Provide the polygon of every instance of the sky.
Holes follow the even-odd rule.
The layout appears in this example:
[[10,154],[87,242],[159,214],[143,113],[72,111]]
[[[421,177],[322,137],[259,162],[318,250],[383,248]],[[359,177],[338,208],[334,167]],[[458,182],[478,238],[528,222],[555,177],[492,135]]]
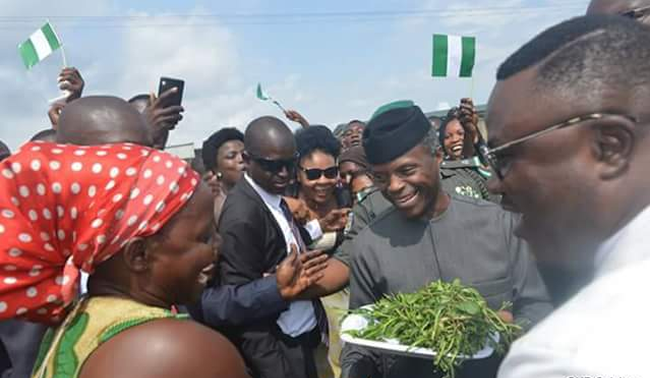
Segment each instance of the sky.
[[[313,124],[324,124],[332,127],[352,119],[367,119],[377,107],[394,100],[410,99],[427,111],[437,110],[457,103],[461,97],[473,97],[478,104],[485,103],[489,97],[498,65],[520,46],[549,26],[584,13],[589,0],[365,0],[353,1],[333,0],[322,2],[291,0],[190,1],[150,0],[138,1],[0,0],[0,97],[0,106],[4,116],[0,125],[0,138],[14,150],[38,131],[49,127],[47,100],[59,96],[56,80],[63,63],[58,51],[29,71],[24,68],[16,47],[49,18],[64,44],[68,65],[79,68],[86,83],[84,95],[113,95],[127,99],[137,94],[157,91],[160,76],[185,79],[185,118],[170,136],[170,144],[194,142],[197,147],[213,132],[222,127],[233,126],[242,129],[254,118],[264,115],[283,116],[272,104],[255,99],[255,88],[258,82],[287,108],[298,110]],[[432,37],[434,33],[477,37],[477,60],[473,79],[431,78]]]

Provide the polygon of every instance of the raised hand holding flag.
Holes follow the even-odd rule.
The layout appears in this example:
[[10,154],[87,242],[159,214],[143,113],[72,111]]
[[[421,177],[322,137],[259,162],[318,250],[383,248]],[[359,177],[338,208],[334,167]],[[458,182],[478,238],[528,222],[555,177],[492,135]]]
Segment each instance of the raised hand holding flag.
[[282,112],[286,114],[287,112],[285,108],[276,100],[262,90],[261,83],[258,83],[256,93],[257,98],[263,101],[270,101],[283,111]]

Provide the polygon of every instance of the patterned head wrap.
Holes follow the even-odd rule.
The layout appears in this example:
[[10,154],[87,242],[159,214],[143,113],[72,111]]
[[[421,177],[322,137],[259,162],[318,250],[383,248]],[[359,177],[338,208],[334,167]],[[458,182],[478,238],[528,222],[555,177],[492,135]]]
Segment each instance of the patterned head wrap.
[[91,274],[95,267],[115,255],[133,237],[145,237],[156,233],[190,198],[199,182],[198,174],[189,168],[186,162],[165,152],[131,144],[116,144],[90,147],[39,142],[32,142],[23,146],[20,151],[0,163],[0,295],[0,320],[15,317],[49,323],[58,323],[77,293],[79,269]]

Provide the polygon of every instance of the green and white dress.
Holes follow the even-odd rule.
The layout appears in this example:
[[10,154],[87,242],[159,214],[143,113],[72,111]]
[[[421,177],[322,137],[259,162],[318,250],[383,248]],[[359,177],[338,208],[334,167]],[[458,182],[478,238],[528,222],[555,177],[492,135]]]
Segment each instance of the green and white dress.
[[55,329],[50,329],[44,336],[36,363],[31,378],[77,378],[84,363],[87,359],[98,347],[118,334],[132,327],[154,320],[171,318],[180,319],[188,319],[188,315],[177,315],[166,309],[145,305],[129,299],[105,296],[87,298],[80,301],[61,326]]

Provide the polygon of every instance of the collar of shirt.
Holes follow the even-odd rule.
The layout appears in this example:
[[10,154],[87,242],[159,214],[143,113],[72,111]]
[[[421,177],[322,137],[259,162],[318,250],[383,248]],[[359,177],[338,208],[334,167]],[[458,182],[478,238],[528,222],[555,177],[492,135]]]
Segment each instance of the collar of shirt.
[[247,181],[253,188],[267,206],[272,207],[276,209],[280,209],[280,205],[282,198],[282,196],[269,193],[269,192],[264,189],[256,183],[254,181],[246,172],[244,177]]
[[595,256],[594,264],[597,277],[624,266],[650,258],[647,248],[650,244],[650,234],[647,229],[650,229],[650,205],[642,211],[630,222],[607,240],[601,244]]

